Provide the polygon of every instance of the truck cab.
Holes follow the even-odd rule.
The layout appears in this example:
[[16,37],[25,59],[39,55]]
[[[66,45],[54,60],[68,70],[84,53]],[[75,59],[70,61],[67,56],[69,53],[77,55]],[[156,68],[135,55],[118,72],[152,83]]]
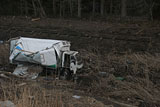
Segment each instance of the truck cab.
[[63,68],[62,73],[63,76],[65,76],[65,79],[69,79],[72,75],[73,77],[76,76],[78,69],[80,69],[84,66],[83,65],[81,58],[80,56],[79,58],[79,53],[76,51],[65,51],[63,52],[62,53],[62,58],[61,67]]

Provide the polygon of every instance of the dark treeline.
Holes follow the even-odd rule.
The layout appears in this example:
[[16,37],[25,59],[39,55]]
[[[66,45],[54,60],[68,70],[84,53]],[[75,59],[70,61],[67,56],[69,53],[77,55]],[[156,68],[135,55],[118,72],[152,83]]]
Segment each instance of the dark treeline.
[[154,18],[159,18],[160,14],[160,0],[0,0],[0,15],[16,15],[42,17],[70,17],[68,18],[76,17],[83,18],[98,17],[117,16],[125,17],[127,16],[136,17],[134,16],[146,17],[146,16],[152,20]]

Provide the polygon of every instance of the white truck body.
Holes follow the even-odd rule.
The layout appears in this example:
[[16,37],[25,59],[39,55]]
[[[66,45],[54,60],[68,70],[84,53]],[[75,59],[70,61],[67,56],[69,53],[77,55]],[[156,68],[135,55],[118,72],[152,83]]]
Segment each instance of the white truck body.
[[[56,69],[57,68],[66,68],[73,72],[73,74],[76,74],[77,69],[83,68],[81,67],[84,65],[78,65],[78,61],[77,63],[75,55],[79,53],[76,51],[71,51],[70,48],[71,45],[70,42],[66,41],[59,40],[41,39],[31,38],[22,37],[18,38],[12,39],[10,41],[10,58],[9,56],[10,63],[19,65],[22,64],[26,63],[31,64],[38,64],[42,66],[48,67]],[[69,63],[67,67],[66,64],[66,59],[67,55],[69,60],[67,63]],[[74,59],[74,61],[69,61],[72,59]]]

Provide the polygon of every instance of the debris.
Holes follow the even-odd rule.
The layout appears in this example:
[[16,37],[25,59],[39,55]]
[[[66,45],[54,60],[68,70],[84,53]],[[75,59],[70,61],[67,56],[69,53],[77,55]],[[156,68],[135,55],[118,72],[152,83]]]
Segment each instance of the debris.
[[37,21],[41,19],[39,18],[35,18],[30,21]]
[[42,39],[30,38],[21,37],[19,38],[11,39],[10,42],[10,55],[9,60],[10,58],[10,63],[18,65],[13,74],[31,79],[36,79],[38,76],[39,72],[29,73],[28,70],[31,65],[33,66],[36,65],[36,66],[40,65],[47,68],[54,69],[60,68],[59,74],[61,74],[65,75],[66,71],[68,72],[66,76],[68,76],[68,78],[71,74],[75,75],[78,69],[82,68],[83,66],[83,65],[79,60],[78,52],[76,51],[71,51],[70,48],[71,45],[70,42],[66,41],[58,40]]
[[29,66],[22,65],[18,65],[16,69],[14,70],[13,74],[17,75],[18,76],[24,77],[28,79],[36,79],[38,77],[39,73],[35,72],[28,72],[28,70]]
[[80,96],[75,95],[71,97],[74,97],[72,98],[80,99],[82,97]]
[[22,86],[26,85],[26,83],[22,83],[17,86]]
[[34,99],[36,97],[32,96],[28,96],[30,100],[31,99]]
[[121,81],[125,79],[122,77],[116,77],[116,80],[121,80]]
[[99,75],[103,77],[106,77],[107,76],[107,72],[99,72]]
[[0,107],[15,107],[14,103],[12,103],[12,102],[8,100],[9,101],[0,101]]
[[17,79],[25,79],[23,77],[16,75],[10,72],[4,71],[0,71],[0,76],[8,79],[14,79],[12,78]]
[[139,31],[135,33],[137,35],[143,32],[145,30],[143,29],[139,30]]
[[7,78],[9,79],[9,77],[4,74],[0,74],[0,77]]
[[1,40],[0,39],[0,44],[3,44],[5,42]]

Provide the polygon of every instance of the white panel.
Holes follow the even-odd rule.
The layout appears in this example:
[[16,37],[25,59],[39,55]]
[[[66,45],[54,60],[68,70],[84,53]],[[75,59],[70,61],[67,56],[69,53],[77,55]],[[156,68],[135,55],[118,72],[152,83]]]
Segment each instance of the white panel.
[[57,65],[56,57],[55,52],[56,51],[52,48],[53,49],[45,50],[40,52],[41,56],[41,61],[42,65],[50,66],[53,65]]

